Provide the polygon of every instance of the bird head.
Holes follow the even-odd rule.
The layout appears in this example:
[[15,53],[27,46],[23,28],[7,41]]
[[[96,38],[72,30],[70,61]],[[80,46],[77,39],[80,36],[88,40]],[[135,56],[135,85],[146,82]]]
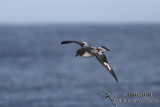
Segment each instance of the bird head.
[[75,56],[75,57],[80,56],[80,51],[77,51],[76,55]]
[[78,55],[80,54],[76,53],[75,57],[80,56]]
[[78,50],[77,51],[77,52],[75,56],[76,58],[78,56],[82,56],[84,54],[84,50],[80,49]]

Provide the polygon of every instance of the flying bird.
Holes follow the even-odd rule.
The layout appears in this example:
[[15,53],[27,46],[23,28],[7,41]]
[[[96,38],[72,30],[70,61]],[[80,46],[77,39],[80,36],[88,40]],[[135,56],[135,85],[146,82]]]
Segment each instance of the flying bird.
[[92,46],[86,42],[82,41],[62,41],[61,44],[75,43],[80,45],[81,47],[81,48],[77,50],[77,52],[75,56],[89,57],[96,56],[97,60],[108,70],[118,83],[118,80],[116,74],[115,74],[113,69],[112,68],[109,64],[105,55],[104,56],[104,52],[110,51],[109,49],[103,46],[98,47],[94,47]]

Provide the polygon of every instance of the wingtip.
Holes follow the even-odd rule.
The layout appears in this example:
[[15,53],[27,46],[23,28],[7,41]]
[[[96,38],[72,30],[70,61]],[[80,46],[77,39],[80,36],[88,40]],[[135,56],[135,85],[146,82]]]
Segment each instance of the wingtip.
[[62,41],[61,44],[64,44],[64,41]]
[[115,72],[113,76],[117,83],[118,83],[118,80],[116,75]]
[[62,41],[61,44],[65,44],[72,43],[74,41],[65,40],[67,41]]
[[107,48],[104,46],[100,46],[105,49],[107,50],[105,51],[109,51],[111,50]]
[[67,41],[62,41],[61,44],[66,44],[70,42]]
[[117,84],[118,82],[118,80],[116,79]]
[[118,80],[116,76],[115,79],[118,84]]

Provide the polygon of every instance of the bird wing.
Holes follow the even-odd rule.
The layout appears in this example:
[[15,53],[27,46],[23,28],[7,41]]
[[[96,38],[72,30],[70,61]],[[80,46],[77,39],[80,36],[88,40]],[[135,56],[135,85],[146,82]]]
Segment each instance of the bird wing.
[[108,70],[115,79],[118,83],[118,80],[116,74],[115,74],[113,69],[112,68],[108,63],[105,55],[104,54],[99,52],[100,53],[94,53],[94,54],[100,63]]
[[86,47],[90,46],[87,42],[81,41],[62,41],[61,44],[76,43],[78,44],[82,47]]
[[98,47],[98,50],[101,52],[111,51],[109,49],[103,46],[99,46],[101,47]]

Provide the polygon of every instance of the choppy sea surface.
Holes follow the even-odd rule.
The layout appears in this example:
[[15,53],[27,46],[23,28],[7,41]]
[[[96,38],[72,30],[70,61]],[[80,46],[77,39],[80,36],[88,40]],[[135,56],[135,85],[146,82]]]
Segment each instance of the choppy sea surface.
[[[102,91],[104,90],[115,96],[116,96],[115,101],[118,107],[160,107],[160,24],[154,25],[147,24],[145,25],[10,25],[1,25],[0,28],[0,107],[115,107]],[[76,44],[67,44],[63,45],[59,44],[64,40],[76,40],[85,41],[94,46],[105,46],[112,51],[105,53],[109,63],[114,70],[118,78],[118,84],[105,68],[99,63],[95,57],[89,58],[75,57],[76,51],[81,47]],[[153,96],[126,96],[130,93],[149,93]],[[142,101],[138,103],[130,101]],[[148,100],[153,101],[146,103]]]

